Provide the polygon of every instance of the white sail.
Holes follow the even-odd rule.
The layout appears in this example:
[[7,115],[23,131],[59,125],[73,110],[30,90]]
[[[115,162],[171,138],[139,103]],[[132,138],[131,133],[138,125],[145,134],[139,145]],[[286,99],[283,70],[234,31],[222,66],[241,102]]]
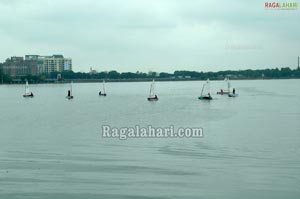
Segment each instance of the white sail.
[[202,96],[209,94],[210,94],[210,82],[208,78],[205,84],[204,82],[201,93],[201,97]]
[[73,80],[70,85],[70,96],[72,96],[72,92],[73,82]]
[[201,92],[201,96],[203,96],[203,92],[206,85],[207,84],[203,84],[203,86]]
[[229,93],[230,91],[231,84],[228,78],[227,80],[227,85],[228,89],[227,87],[228,91]]
[[230,83],[229,78],[225,78],[225,81],[227,85],[227,90],[229,93],[230,89]]
[[27,80],[26,79],[25,91],[25,95],[30,94],[29,85]]
[[210,81],[211,80],[207,79],[207,94],[210,94]]
[[149,97],[154,97],[155,96],[154,89],[155,83],[153,78],[152,84],[151,82],[150,90]]
[[103,85],[102,83],[103,89],[103,94],[106,94],[105,85],[105,81],[103,79]]

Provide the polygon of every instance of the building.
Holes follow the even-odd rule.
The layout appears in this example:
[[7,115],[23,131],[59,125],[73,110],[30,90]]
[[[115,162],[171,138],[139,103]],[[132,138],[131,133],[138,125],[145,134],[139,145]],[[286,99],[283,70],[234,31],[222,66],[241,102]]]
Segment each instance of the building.
[[89,73],[90,75],[94,75],[98,73],[96,70],[92,69],[92,67],[90,67],[90,72]]
[[25,60],[32,60],[36,62],[37,62],[37,67],[39,75],[40,74],[56,72],[71,71],[72,71],[72,59],[70,58],[64,58],[63,55],[42,56],[38,55],[26,55],[25,58]]
[[31,61],[36,63],[37,67],[37,74],[42,74],[46,72],[43,70],[44,60],[43,62],[44,57],[43,56],[35,55],[25,55],[25,61]]
[[38,55],[25,55],[25,59],[22,57],[13,56],[13,57],[7,59],[2,65],[2,69],[3,73],[12,77],[17,77],[30,75],[34,75],[45,74],[55,72],[72,71],[72,59],[70,58],[64,58],[63,55],[42,56]]
[[2,71],[3,73],[12,77],[17,77],[29,75],[37,75],[38,71],[37,70],[37,64],[35,61],[29,60],[24,60],[24,58],[22,57],[13,56],[13,57],[6,59],[2,66]]
[[51,56],[46,56],[44,59],[44,67],[45,73],[58,72],[68,71],[72,71],[72,59],[70,58],[64,58],[63,55],[55,55]]

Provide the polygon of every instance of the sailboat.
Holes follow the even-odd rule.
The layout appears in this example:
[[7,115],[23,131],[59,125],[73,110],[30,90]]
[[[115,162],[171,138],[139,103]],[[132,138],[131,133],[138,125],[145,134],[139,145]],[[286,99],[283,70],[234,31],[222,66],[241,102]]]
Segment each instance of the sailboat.
[[103,85],[102,83],[103,88],[103,92],[101,91],[99,92],[99,96],[107,96],[105,88],[105,82],[103,79]]
[[225,94],[229,94],[230,93],[229,86],[230,88],[230,83],[229,78],[225,78],[224,80],[227,84],[227,90],[219,89],[221,90],[216,93],[221,95]]
[[[213,99],[210,94],[210,83],[208,78],[205,84],[204,83],[202,88],[201,95],[197,98],[200,100],[211,100]],[[205,94],[204,95],[204,91],[206,91],[205,93],[206,93],[207,91],[207,94]]]
[[72,94],[72,90],[73,82],[71,82],[70,86],[70,90],[68,90],[68,95],[65,97],[68,99],[73,99],[74,98]]
[[26,79],[25,92],[23,96],[24,97],[34,97],[33,93],[31,91],[30,93],[28,82]]
[[154,91],[155,82],[154,79],[153,80],[150,87],[149,97],[147,98],[149,102],[150,101],[157,101],[158,99],[158,98]]
[[235,88],[233,88],[232,94],[230,91],[230,86],[232,85],[228,84],[228,91],[229,89],[228,97],[236,97],[239,95],[235,92]]

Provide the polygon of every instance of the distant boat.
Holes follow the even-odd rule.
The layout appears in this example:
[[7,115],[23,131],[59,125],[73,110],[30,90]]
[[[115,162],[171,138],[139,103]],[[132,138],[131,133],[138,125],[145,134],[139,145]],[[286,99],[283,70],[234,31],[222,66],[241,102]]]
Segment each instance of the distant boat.
[[68,93],[66,97],[68,99],[73,99],[74,98],[72,94],[72,90],[73,82],[71,82],[70,86],[70,90],[68,90]]
[[[228,97],[236,97],[239,95],[235,92],[235,88],[234,87],[232,93],[230,92],[228,93]],[[229,83],[228,88],[229,92],[231,88],[229,87],[231,86]]]
[[219,89],[221,90],[216,93],[220,95],[226,94],[229,94],[230,92],[230,88],[229,90],[230,84],[229,78],[225,78],[224,80],[227,84],[227,90]]
[[157,101],[158,99],[158,98],[154,91],[155,87],[155,83],[154,78],[153,80],[150,87],[149,97],[147,98],[149,102],[150,101]]
[[238,94],[229,93],[228,96],[231,97],[238,97],[240,95]]
[[[197,98],[200,100],[211,100],[213,99],[210,94],[210,83],[208,78],[205,84],[204,83],[202,88],[201,95]],[[203,94],[206,93],[208,94]]]
[[30,93],[28,82],[26,79],[25,90],[25,94],[24,92],[23,97],[34,97],[33,93],[31,91]]
[[105,83],[104,79],[102,84],[103,88],[103,91],[101,91],[99,92],[99,96],[107,96],[105,87]]

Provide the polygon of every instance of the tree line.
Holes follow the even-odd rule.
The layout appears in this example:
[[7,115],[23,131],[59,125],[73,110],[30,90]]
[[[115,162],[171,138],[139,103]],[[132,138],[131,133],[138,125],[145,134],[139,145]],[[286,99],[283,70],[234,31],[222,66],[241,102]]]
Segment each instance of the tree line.
[[[44,82],[50,79],[57,81],[57,77],[62,77],[58,80],[67,80],[78,79],[89,80],[93,79],[95,80],[99,79],[116,80],[136,80],[151,79],[153,78],[169,80],[191,79],[206,80],[206,79],[217,80],[221,80],[228,76],[231,79],[273,79],[296,78],[300,78],[300,68],[291,70],[288,66],[280,69],[279,68],[271,69],[259,69],[253,70],[249,69],[245,70],[229,70],[214,72],[203,72],[183,70],[177,70],[172,73],[162,72],[161,73],[153,72],[146,73],[140,72],[119,72],[114,70],[106,72],[92,73],[75,72],[71,71],[66,71],[61,73],[55,72],[48,74],[44,74],[36,76],[29,75],[25,76],[19,77],[19,81],[24,81],[26,79],[32,82]],[[4,74],[0,70],[0,76],[3,83],[12,83],[16,79],[8,76]]]

